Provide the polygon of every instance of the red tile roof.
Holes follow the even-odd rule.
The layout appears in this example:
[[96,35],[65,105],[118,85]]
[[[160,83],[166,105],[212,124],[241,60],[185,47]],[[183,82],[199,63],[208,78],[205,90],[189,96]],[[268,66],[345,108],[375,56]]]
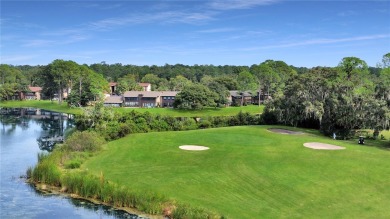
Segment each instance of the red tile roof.
[[143,87],[146,87],[152,84],[149,83],[138,83],[139,85]]
[[40,87],[35,87],[29,86],[29,88],[31,91],[32,92],[38,92],[42,91],[42,88]]

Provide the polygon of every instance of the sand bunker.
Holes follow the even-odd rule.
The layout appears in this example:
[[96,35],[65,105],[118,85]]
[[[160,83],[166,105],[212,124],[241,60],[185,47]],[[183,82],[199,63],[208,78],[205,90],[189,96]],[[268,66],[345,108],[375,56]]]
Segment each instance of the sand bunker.
[[183,145],[178,147],[181,148],[179,149],[186,150],[199,151],[203,150],[207,150],[210,148],[208,147],[203,146],[191,145]]
[[294,131],[283,129],[272,128],[268,129],[269,131],[277,133],[284,134],[296,135],[303,134],[303,132]]
[[308,142],[310,143],[304,143],[304,146],[309,148],[323,150],[341,150],[346,148],[344,147],[338,146],[329,144],[313,142]]

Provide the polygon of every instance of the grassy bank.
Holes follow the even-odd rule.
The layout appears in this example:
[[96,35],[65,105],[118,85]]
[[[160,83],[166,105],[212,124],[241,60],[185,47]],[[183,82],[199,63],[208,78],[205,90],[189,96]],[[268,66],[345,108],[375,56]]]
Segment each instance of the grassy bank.
[[0,107],[15,108],[20,108],[27,107],[43,109],[53,111],[71,114],[79,114],[82,112],[81,109],[77,108],[72,108],[68,107],[67,103],[57,104],[59,103],[55,101],[43,100],[38,101],[38,100],[28,100],[24,101],[0,101]]
[[[115,111],[120,112],[129,112],[133,110],[140,112],[149,112],[155,114],[177,117],[196,117],[219,116],[232,116],[237,114],[241,111],[243,112],[247,112],[251,114],[258,114],[263,113],[264,105],[260,106],[254,105],[248,105],[250,106],[237,107],[215,108],[208,108],[201,110],[181,110],[169,108],[114,108]],[[13,108],[26,107],[30,107],[43,109],[66,113],[75,114],[79,114],[83,111],[79,108],[70,108],[66,103],[58,104],[58,102],[55,102],[43,100],[40,101],[32,100],[30,101],[8,101],[0,102],[0,107],[8,107]]]
[[59,146],[50,154],[44,153],[38,154],[38,165],[28,168],[26,175],[29,182],[34,184],[39,190],[57,193],[70,194],[70,196],[80,198],[124,210],[130,213],[139,212],[150,214],[155,218],[162,218],[163,215],[173,218],[202,218],[217,219],[222,217],[216,213],[204,208],[190,206],[184,203],[178,202],[152,190],[146,191],[120,185],[106,178],[102,171],[99,175],[91,173],[87,170],[79,170],[80,165],[89,158],[94,156],[102,150],[101,146],[106,142],[96,132],[76,132],[69,137],[63,145]]
[[[389,218],[390,192],[390,161],[389,156],[390,151],[379,147],[362,146],[347,141],[336,141],[316,135],[317,131],[309,130],[305,135],[285,135],[269,132],[266,126],[244,126],[179,132],[171,132],[135,134],[109,143],[103,152],[89,159],[81,166],[83,170],[98,176],[102,173],[105,178],[119,185],[139,191],[147,191],[162,195],[179,202],[221,213],[229,218],[378,218]],[[303,147],[304,142],[319,142],[335,144],[346,147],[346,150],[334,151],[314,150]],[[211,150],[203,151],[184,151],[177,148],[185,144],[209,146]],[[368,145],[381,144],[377,142],[367,140]]]

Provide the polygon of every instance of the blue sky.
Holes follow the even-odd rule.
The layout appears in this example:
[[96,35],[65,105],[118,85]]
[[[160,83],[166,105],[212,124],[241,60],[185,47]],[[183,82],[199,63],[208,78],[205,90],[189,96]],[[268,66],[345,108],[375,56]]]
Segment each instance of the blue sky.
[[191,1],[187,0],[175,1],[166,0],[162,1],[100,1],[86,0],[80,1],[32,0],[28,1],[12,0],[1,0],[1,26],[0,55],[1,63],[17,65],[45,65],[56,59],[73,60],[80,64],[90,64],[104,62],[111,64],[118,63],[140,65],[152,65],[177,64],[247,65],[258,64],[268,59],[279,60],[298,67],[335,66],[345,57],[354,56],[366,61],[372,67],[381,61],[383,55],[390,52],[390,1],[327,1],[229,0]]

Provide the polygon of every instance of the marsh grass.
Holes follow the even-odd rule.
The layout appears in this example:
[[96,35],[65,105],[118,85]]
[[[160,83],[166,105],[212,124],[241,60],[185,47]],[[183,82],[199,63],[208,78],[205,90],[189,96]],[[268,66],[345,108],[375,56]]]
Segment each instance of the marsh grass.
[[[150,214],[161,215],[166,206],[172,206],[172,205],[173,201],[161,194],[149,191],[147,192],[141,190],[135,191],[123,186],[119,186],[104,179],[103,175],[98,176],[88,173],[85,171],[74,171],[63,173],[60,170],[57,165],[57,159],[52,159],[51,156],[42,155],[39,163],[33,168],[31,166],[27,171],[27,175],[35,182],[43,183],[59,187],[62,187],[61,191],[78,195],[85,198],[91,198],[115,207],[124,207],[135,208],[143,212]],[[188,205],[178,204],[178,206],[172,207],[174,218],[221,218],[216,214],[208,211],[204,209],[194,208]]]
[[221,216],[213,212],[211,212],[203,208],[194,208],[187,205],[180,205],[176,207],[176,208],[173,212],[172,218],[184,218],[182,219],[191,218],[204,218],[209,219],[226,218],[223,216]]
[[61,176],[61,172],[57,165],[49,159],[45,159],[40,161],[35,168],[31,169],[29,168],[27,172],[28,177],[30,175],[34,182],[40,182],[45,183],[56,186],[60,186],[61,184],[61,179],[60,181]]
[[61,159],[61,163],[65,169],[76,169],[80,167],[88,158],[94,156],[95,153],[91,152],[74,152],[66,151],[66,153],[63,153],[63,155]]

